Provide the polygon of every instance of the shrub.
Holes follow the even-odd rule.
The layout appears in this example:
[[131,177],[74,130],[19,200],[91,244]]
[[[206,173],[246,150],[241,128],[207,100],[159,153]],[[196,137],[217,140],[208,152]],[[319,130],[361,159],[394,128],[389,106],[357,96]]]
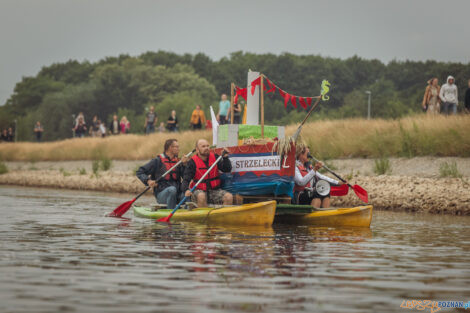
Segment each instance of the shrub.
[[106,171],[110,169],[112,165],[112,160],[108,159],[110,158],[104,157],[103,158],[102,157],[100,161],[101,163],[101,169],[104,171]]
[[381,158],[375,160],[374,165],[373,171],[378,175],[390,174],[391,172],[391,166],[390,162],[388,158]]
[[8,172],[8,168],[7,168],[6,164],[0,161],[0,175],[3,174],[7,173]]
[[98,172],[100,167],[100,161],[98,160],[94,160],[92,163],[92,170],[94,175],[97,176],[98,176]]
[[447,177],[460,178],[463,176],[462,175],[458,170],[457,165],[455,161],[454,161],[450,163],[445,162],[441,164],[439,170],[441,178],[442,177]]

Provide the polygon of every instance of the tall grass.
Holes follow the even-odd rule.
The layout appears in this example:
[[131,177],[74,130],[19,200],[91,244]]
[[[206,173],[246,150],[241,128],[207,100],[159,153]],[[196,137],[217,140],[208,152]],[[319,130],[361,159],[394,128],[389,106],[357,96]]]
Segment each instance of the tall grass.
[[[387,120],[375,119],[371,120],[359,119],[327,120],[312,122],[305,125],[302,130],[302,137],[311,148],[313,154],[319,158],[326,159],[345,157],[361,157],[380,158],[394,156],[451,156],[470,157],[470,116],[442,116],[430,117],[421,115],[394,120]],[[105,138],[70,139],[56,142],[0,144],[0,154],[5,161],[30,161],[91,160],[100,160],[104,158],[115,160],[142,160],[151,158],[162,152],[165,139],[175,138],[179,141],[182,154],[193,149],[196,139],[205,138],[211,142],[212,135],[210,131],[187,131],[180,133],[156,133],[148,136],[140,135],[123,135]],[[298,125],[291,125],[286,128],[287,135],[293,135]]]

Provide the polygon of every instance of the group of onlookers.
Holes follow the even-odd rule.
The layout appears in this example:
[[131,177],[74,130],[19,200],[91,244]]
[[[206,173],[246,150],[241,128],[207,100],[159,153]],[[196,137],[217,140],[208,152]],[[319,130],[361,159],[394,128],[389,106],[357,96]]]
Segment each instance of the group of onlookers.
[[[154,133],[156,129],[156,125],[158,121],[158,117],[155,111],[154,106],[151,106],[149,111],[146,114],[144,125],[146,135],[147,134]],[[163,132],[167,131],[172,132],[178,132],[178,119],[176,115],[176,111],[172,110],[170,115],[167,120],[166,127],[162,121],[157,129],[159,132]]]
[[0,142],[14,142],[15,140],[15,134],[12,127],[7,128],[3,129],[1,133],[0,134]]
[[111,135],[126,134],[130,132],[130,123],[124,115],[119,122],[117,115],[113,115],[113,119],[110,123],[108,129],[106,128],[105,123],[100,120],[97,115],[94,116],[90,125],[89,130],[86,123],[85,118],[81,111],[76,118],[74,122],[74,127],[72,128],[74,137],[81,138],[85,137],[88,132],[91,137],[106,137],[107,134]]
[[[438,83],[438,78],[433,78],[429,80],[423,97],[422,106],[423,110],[429,114],[436,114],[441,113],[446,115],[457,114],[458,100],[458,89],[455,83],[455,80],[453,76],[448,76],[446,83],[440,87]],[[468,81],[468,87],[465,94],[464,107],[464,112],[470,115],[470,78]]]

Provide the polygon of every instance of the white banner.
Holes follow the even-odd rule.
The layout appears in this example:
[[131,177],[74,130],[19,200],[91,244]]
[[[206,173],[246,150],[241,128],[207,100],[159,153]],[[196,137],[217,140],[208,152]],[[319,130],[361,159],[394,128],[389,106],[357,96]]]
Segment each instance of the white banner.
[[271,156],[247,157],[243,157],[229,156],[232,164],[232,172],[262,171],[273,171],[280,170],[281,164],[280,156],[276,155]]

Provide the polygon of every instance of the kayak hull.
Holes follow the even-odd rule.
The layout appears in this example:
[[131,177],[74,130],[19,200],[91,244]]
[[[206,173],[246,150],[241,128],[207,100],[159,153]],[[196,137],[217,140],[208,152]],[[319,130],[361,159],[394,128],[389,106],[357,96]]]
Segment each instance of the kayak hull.
[[[171,219],[174,222],[190,222],[207,224],[228,225],[261,226],[271,226],[274,220],[276,208],[276,201],[267,201],[264,202],[219,208],[198,208],[191,210],[180,209],[175,212]],[[140,217],[155,219],[159,219],[168,216],[172,210],[166,209],[162,209],[155,211],[153,211],[149,208],[134,206],[134,215]]]
[[285,211],[281,214],[276,214],[275,223],[297,224],[304,225],[324,226],[339,227],[343,226],[354,227],[370,227],[372,217],[373,207],[371,204],[366,206],[361,206],[350,208],[343,208],[324,210],[315,210],[309,213],[300,213]]

